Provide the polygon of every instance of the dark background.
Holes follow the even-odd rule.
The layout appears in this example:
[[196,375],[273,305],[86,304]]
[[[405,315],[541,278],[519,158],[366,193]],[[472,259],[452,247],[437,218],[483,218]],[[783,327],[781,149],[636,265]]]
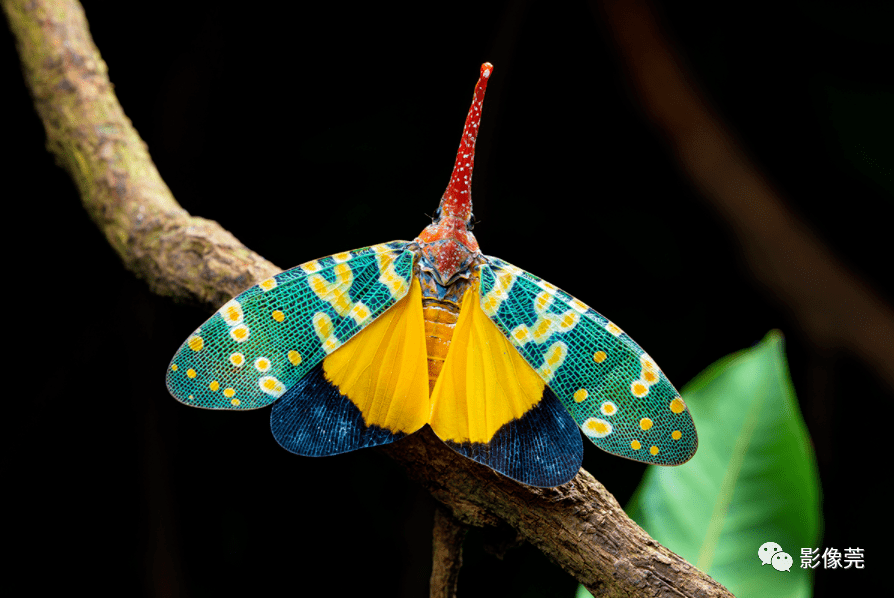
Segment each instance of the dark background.
[[[878,478],[886,478],[883,420],[891,408],[890,385],[848,353],[819,351],[801,331],[794,314],[754,278],[728,226],[680,171],[666,143],[643,117],[602,25],[584,2],[459,2],[406,10],[373,3],[288,6],[156,1],[151,3],[85,2],[86,14],[120,100],[176,198],[190,213],[217,220],[247,245],[283,268],[331,253],[417,235],[427,223],[448,180],[481,61],[495,63],[485,103],[474,183],[476,234],[483,250],[543,277],[615,320],[655,358],[679,388],[719,357],[750,346],[775,327],[785,332],[792,377],[818,453],[824,493],[825,536],[818,547],[865,547],[867,571],[817,571],[816,597],[860,590],[891,551],[880,544]],[[162,380],[169,358],[209,313],[155,296],[121,264],[81,207],[74,186],[44,149],[44,134],[22,80],[12,39],[4,28],[0,48],[4,114],[4,219],[7,224],[6,330],[15,347],[7,361],[10,409],[3,421],[10,447],[3,460],[9,543],[19,555],[14,567],[37,591],[86,588],[99,595],[217,596],[297,594],[420,596],[427,593],[433,501],[387,458],[371,450],[325,459],[298,458],[278,448],[268,429],[268,412],[220,413],[185,408],[167,394]],[[847,265],[890,302],[892,170],[892,108],[890,11],[835,3],[715,2],[659,3],[658,15],[712,107],[791,208]],[[577,583],[529,546],[510,551],[502,561],[485,553],[485,537],[473,530],[466,543],[459,596],[572,596]],[[624,504],[638,483],[643,467],[588,448],[585,465]]]

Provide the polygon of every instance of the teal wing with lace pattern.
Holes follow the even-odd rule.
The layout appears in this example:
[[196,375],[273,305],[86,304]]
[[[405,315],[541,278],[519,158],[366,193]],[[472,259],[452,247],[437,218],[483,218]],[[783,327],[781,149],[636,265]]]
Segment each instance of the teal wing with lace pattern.
[[183,343],[168,368],[166,380],[168,391],[180,401],[191,406],[212,409],[249,410],[272,404],[323,360],[406,295],[409,291],[415,253],[406,249],[408,242],[396,241],[321,258],[280,273],[248,289],[224,305]]
[[573,297],[544,280],[496,258],[487,257],[487,263],[478,267],[481,289],[481,306],[485,313],[556,395],[586,436],[601,449],[616,455],[651,464],[678,465],[690,459],[697,449],[697,435],[691,415],[680,395],[654,361],[618,326]]

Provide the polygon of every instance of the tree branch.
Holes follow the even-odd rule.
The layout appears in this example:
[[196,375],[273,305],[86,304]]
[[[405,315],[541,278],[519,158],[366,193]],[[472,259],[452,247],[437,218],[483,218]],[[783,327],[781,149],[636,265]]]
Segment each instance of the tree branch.
[[76,1],[58,0],[26,1],[2,0],[2,6],[16,39],[25,79],[46,132],[48,149],[61,167],[67,171],[78,188],[83,205],[128,269],[144,279],[155,293],[199,303],[213,309],[252,284],[281,270],[249,249],[216,222],[191,216],[177,203],[152,162],[146,146],[123,111],[108,79],[107,68],[90,36],[82,6]]
[[430,598],[456,598],[458,577],[462,562],[462,543],[466,535],[467,529],[458,522],[452,515],[442,508],[435,508],[433,534],[433,564],[430,585]]
[[559,487],[543,489],[525,486],[497,474],[488,468],[466,459],[448,448],[427,428],[399,442],[381,449],[397,461],[462,523],[481,527],[505,522],[598,596],[646,596],[676,594],[687,596],[732,596],[722,586],[678,556],[659,544],[628,518],[614,497],[583,468],[572,481]]
[[[274,265],[253,252],[215,222],[191,216],[177,204],[151,161],[146,147],[123,112],[107,76],[107,68],[91,38],[82,7],[74,0],[1,1],[16,39],[25,77],[46,132],[48,149],[76,183],[85,208],[126,265],[158,294],[199,302],[211,311],[246,287],[279,271]],[[682,595],[731,596],[722,586],[656,542],[626,516],[614,497],[584,469],[571,482],[553,489],[533,489],[510,480],[451,451],[427,429],[382,450],[396,460],[459,520],[466,524],[480,526],[507,523],[597,595],[612,596]]]

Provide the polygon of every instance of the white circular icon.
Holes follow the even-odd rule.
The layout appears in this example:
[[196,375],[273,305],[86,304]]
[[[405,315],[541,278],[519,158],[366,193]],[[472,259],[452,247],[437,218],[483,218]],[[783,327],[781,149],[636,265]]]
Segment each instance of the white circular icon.
[[790,572],[793,562],[792,556],[785,552],[778,552],[772,556],[772,566],[779,571],[786,571]]
[[758,555],[763,565],[770,564],[773,557],[776,553],[782,553],[782,547],[778,544],[774,542],[766,542],[760,546]]

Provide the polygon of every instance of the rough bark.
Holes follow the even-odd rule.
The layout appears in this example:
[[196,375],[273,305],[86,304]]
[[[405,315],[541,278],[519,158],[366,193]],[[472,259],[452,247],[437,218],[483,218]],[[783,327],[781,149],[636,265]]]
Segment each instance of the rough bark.
[[596,596],[732,596],[725,588],[653,539],[627,516],[613,496],[583,468],[573,480],[559,487],[544,489],[528,487],[501,476],[490,469],[464,458],[447,447],[427,428],[399,442],[380,449],[405,466],[410,476],[417,480],[463,524],[475,526],[495,526],[506,523],[584,585]]
[[46,132],[47,146],[59,165],[68,172],[77,187],[86,210],[127,267],[147,282],[154,292],[209,306],[219,305],[248,286],[279,271],[274,265],[249,249],[216,222],[192,216],[177,203],[152,162],[147,147],[123,111],[107,75],[107,68],[90,35],[82,6],[76,1],[23,1],[3,0],[2,6],[16,39],[25,79]]
[[468,529],[462,525],[452,515],[442,508],[435,509],[433,532],[433,561],[432,574],[430,580],[430,598],[456,598],[459,573],[462,563],[462,543]]

